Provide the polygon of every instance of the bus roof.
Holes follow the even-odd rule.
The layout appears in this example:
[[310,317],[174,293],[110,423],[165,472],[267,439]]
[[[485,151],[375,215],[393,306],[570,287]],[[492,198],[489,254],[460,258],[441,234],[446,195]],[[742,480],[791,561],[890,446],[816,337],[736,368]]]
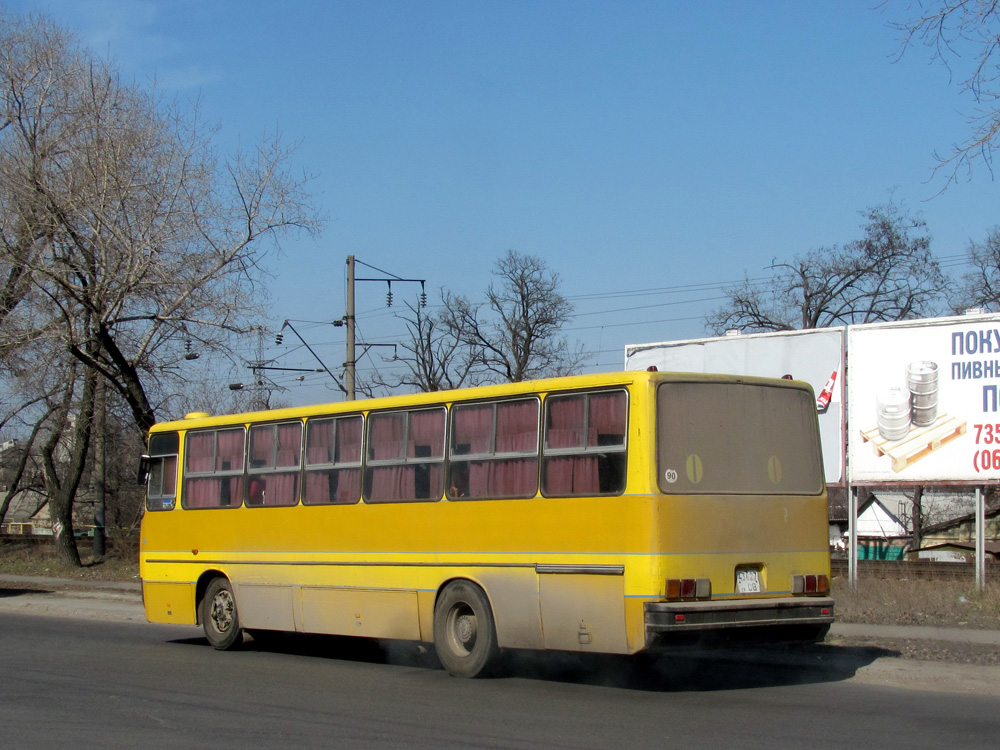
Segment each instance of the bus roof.
[[397,408],[487,399],[557,391],[568,391],[604,387],[624,386],[651,381],[708,382],[763,384],[797,388],[812,389],[806,382],[771,378],[706,373],[662,372],[639,370],[568,376],[440,391],[415,393],[351,401],[331,402],[305,406],[212,416],[199,412],[189,414],[186,418],[158,423],[150,430],[155,432],[257,422],[296,419]]

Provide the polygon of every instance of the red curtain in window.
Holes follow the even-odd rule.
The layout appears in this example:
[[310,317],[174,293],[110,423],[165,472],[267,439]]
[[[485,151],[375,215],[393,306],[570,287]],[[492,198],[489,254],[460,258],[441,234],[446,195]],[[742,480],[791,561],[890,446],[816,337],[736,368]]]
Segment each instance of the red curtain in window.
[[584,446],[585,398],[580,396],[552,398],[547,402],[548,422],[546,428],[546,447],[552,449],[580,447]]
[[405,432],[405,415],[400,413],[374,415],[370,418],[369,437],[369,457],[378,460],[398,459],[403,457],[403,444]]
[[492,497],[527,497],[535,495],[537,490],[537,458],[531,458],[505,459],[495,460],[488,463],[488,495]]
[[360,463],[362,454],[362,417],[353,417],[337,420],[336,462],[355,462]]
[[184,487],[183,505],[187,508],[198,508],[217,507],[219,503],[221,480],[208,478],[196,478],[187,480]]
[[234,507],[243,505],[243,476],[234,477],[208,478],[192,478],[185,481],[183,505],[187,508]]
[[348,504],[357,503],[361,495],[361,468],[351,468],[349,469],[310,471],[306,473],[305,484],[305,492],[303,500],[304,504],[328,504],[333,503]]
[[303,500],[303,504],[328,504],[332,502],[334,489],[332,476],[335,472],[315,470],[306,472]]
[[359,501],[361,494],[361,478],[362,474],[360,468],[354,468],[350,469],[336,470],[336,489],[333,501],[337,503],[355,503]]
[[537,492],[537,460],[534,456],[526,458],[512,458],[470,462],[467,497],[476,498],[531,497]]
[[415,499],[415,467],[411,466],[393,465],[395,466],[375,467],[371,469],[371,486],[369,492],[368,499],[373,502],[383,502]]
[[267,426],[253,427],[250,432],[250,453],[251,467],[273,467],[274,449],[274,426],[268,424]]
[[333,462],[333,420],[312,420],[307,423],[307,453],[306,464],[328,464]]
[[187,441],[186,466],[188,472],[209,472],[213,470],[214,464],[214,432],[189,434]]
[[217,432],[218,448],[215,471],[243,471],[244,441],[245,434],[243,429],[236,430],[221,430]]
[[627,412],[627,401],[626,396],[623,392],[595,394],[590,397],[590,424],[592,433],[621,436],[623,445],[626,430]]
[[496,453],[532,451],[537,450],[538,412],[538,405],[535,400],[517,402],[501,403],[497,405],[496,428]]
[[453,430],[452,445],[454,451],[463,453],[482,454],[490,451],[493,423],[493,408],[491,404],[455,407],[453,414]]
[[[410,414],[409,432],[407,450],[407,457],[432,457],[438,458],[443,456],[445,425],[445,410],[439,409],[425,411],[417,411]],[[416,446],[420,446],[424,450],[417,456]],[[429,453],[425,452],[429,449]]]
[[552,457],[545,460],[545,477],[543,483],[545,493],[552,495],[586,495],[599,494],[600,490],[598,460],[596,456],[583,455],[579,456]]
[[472,498],[492,497],[490,482],[490,469],[491,461],[475,461],[469,463],[468,474],[468,488],[466,492],[462,493],[459,487],[460,494]]
[[290,506],[298,503],[298,473],[279,473],[263,475],[265,481],[264,498],[264,506]]
[[177,464],[177,456],[169,456],[162,459],[162,486],[161,493],[165,496],[173,496],[176,492]]
[[277,459],[276,466],[285,468],[299,466],[300,460],[301,436],[301,423],[288,423],[277,426]]
[[[308,433],[308,464],[361,463],[362,431],[363,419],[359,416],[310,421]],[[357,503],[361,495],[361,468],[347,468],[306,471],[303,502],[307,504]]]
[[[467,445],[470,453],[481,455],[490,452],[492,443],[497,454],[537,451],[538,407],[536,400],[496,403],[496,425],[492,423],[494,405],[488,404],[455,408],[453,445],[456,450],[464,450]],[[490,459],[470,462],[468,468],[468,489],[464,496],[474,498],[530,497],[537,492],[537,459],[534,455],[522,457],[505,457],[501,455]],[[495,425],[495,439],[491,434]]]

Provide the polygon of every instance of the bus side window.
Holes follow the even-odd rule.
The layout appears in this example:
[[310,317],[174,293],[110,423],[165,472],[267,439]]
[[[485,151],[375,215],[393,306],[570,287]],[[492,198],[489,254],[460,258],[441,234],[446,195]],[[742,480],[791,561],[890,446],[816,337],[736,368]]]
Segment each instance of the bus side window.
[[546,399],[542,478],[544,494],[548,496],[581,496],[619,494],[624,491],[626,475],[626,450],[627,396],[625,391],[554,395]]
[[361,496],[361,473],[363,418],[360,414],[334,418],[312,418],[306,422],[305,467],[303,503],[308,505],[357,503]]
[[449,499],[526,498],[535,496],[537,492],[538,444],[538,426],[539,403],[536,398],[521,398],[494,402],[477,402],[455,405],[452,410],[452,425],[449,470]]
[[244,485],[244,456],[246,432],[243,427],[212,430],[205,430],[188,433],[186,443],[183,494],[183,508],[207,508],[238,507],[242,505]]
[[403,502],[420,500],[435,501],[444,495],[444,454],[446,409],[436,408],[374,413],[368,417],[368,441],[364,496],[365,502]]
[[253,425],[249,434],[249,447],[250,463],[247,505],[253,507],[272,507],[297,505],[299,497],[299,475],[302,433],[302,422],[296,421],[274,424]]

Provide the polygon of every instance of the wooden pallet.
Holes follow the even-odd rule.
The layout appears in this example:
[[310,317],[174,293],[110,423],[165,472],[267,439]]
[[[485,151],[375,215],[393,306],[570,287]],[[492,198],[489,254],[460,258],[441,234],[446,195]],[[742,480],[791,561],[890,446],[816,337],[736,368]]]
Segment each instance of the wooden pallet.
[[967,431],[967,422],[943,413],[932,424],[925,427],[912,428],[905,438],[898,440],[886,440],[880,435],[877,427],[861,431],[862,441],[871,443],[876,455],[889,457],[892,462],[892,470],[899,472]]

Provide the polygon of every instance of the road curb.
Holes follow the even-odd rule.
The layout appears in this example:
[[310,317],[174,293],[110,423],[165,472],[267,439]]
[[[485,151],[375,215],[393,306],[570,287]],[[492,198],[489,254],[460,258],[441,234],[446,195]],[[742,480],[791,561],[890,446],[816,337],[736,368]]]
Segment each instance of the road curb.
[[1000,645],[1000,630],[982,630],[953,627],[885,625],[835,622],[831,628],[830,635],[848,637],[869,637],[885,639],[910,640],[928,640],[958,643],[970,643],[992,645]]

